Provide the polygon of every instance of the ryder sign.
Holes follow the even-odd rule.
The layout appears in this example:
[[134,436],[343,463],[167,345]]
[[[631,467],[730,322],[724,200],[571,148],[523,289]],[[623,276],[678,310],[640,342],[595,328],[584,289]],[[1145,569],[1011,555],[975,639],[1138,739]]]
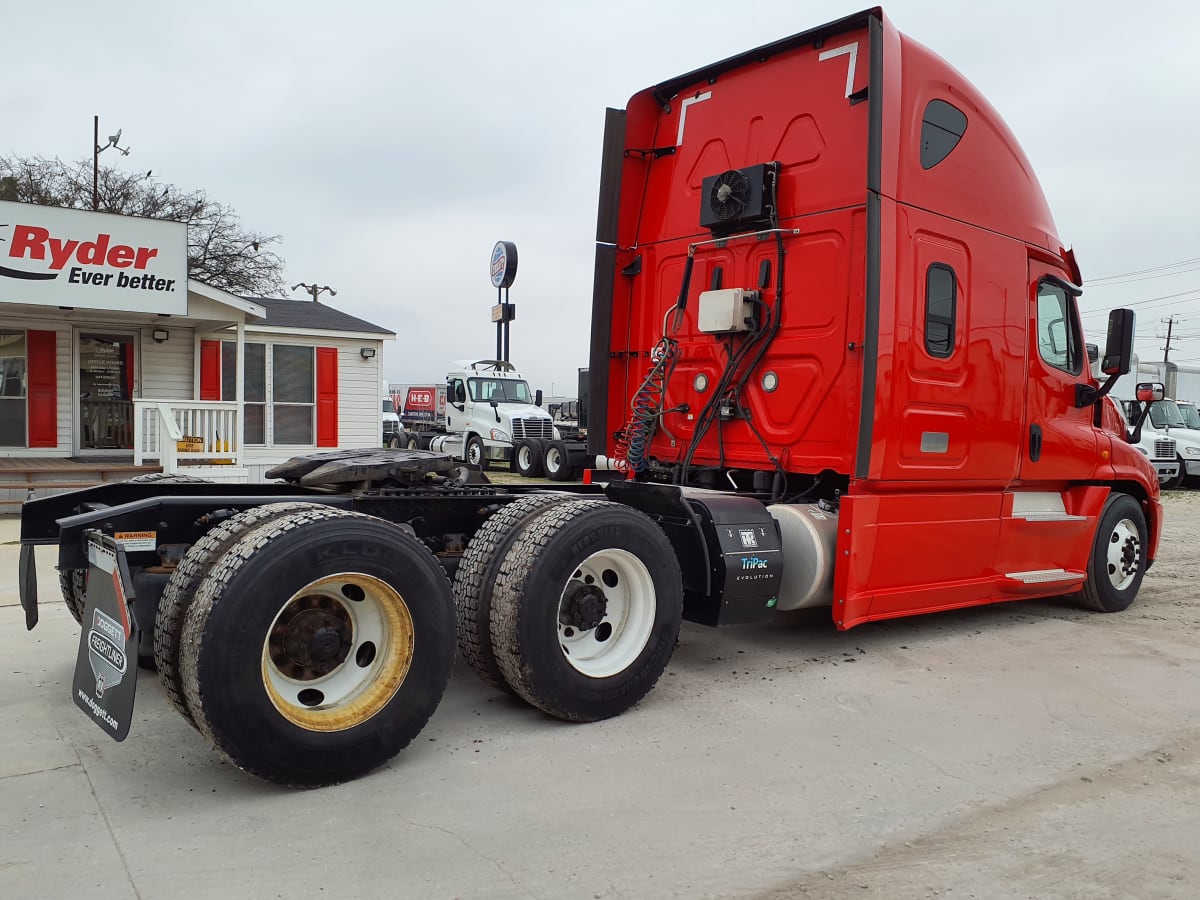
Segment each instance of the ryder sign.
[[182,315],[187,313],[187,225],[182,223],[0,201],[0,302]]

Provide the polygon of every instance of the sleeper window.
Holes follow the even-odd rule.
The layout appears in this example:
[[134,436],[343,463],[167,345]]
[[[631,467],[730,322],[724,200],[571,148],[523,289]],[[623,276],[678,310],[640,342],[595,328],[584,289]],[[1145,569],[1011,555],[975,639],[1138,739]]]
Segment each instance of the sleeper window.
[[954,346],[957,298],[957,280],[953,269],[943,263],[934,263],[927,270],[925,313],[925,347],[930,356],[947,359],[953,352]]

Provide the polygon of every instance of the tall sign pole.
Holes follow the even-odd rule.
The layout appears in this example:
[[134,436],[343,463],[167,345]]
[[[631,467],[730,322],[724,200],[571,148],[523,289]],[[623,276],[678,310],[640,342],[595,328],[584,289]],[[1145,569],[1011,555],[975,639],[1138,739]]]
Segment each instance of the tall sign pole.
[[493,249],[490,261],[490,275],[493,286],[497,288],[497,303],[492,307],[491,318],[497,327],[496,360],[509,362],[509,325],[515,318],[515,304],[509,302],[509,289],[515,279],[517,267],[517,249],[514,243],[506,241],[498,241]]

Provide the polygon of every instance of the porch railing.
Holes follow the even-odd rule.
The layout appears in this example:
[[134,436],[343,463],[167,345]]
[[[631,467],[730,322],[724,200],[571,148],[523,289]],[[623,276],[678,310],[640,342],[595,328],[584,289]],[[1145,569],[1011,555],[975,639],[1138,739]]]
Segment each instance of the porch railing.
[[237,403],[218,401],[164,400],[140,399],[134,401],[134,462],[139,465],[148,459],[159,460],[165,472],[174,473],[184,470],[188,464],[222,465],[243,465],[242,417]]

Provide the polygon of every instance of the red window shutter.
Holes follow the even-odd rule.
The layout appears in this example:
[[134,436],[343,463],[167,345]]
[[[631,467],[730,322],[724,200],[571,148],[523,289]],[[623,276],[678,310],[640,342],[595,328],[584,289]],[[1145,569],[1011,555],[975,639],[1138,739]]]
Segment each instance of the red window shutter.
[[221,400],[222,375],[221,370],[221,342],[216,340],[202,340],[200,348],[200,401],[216,401]]
[[338,447],[338,352],[336,348],[320,347],[316,349],[316,397],[317,447]]
[[54,448],[58,447],[57,432],[57,384],[56,333],[52,331],[27,331],[28,354],[27,394],[28,412],[28,439],[30,448]]

